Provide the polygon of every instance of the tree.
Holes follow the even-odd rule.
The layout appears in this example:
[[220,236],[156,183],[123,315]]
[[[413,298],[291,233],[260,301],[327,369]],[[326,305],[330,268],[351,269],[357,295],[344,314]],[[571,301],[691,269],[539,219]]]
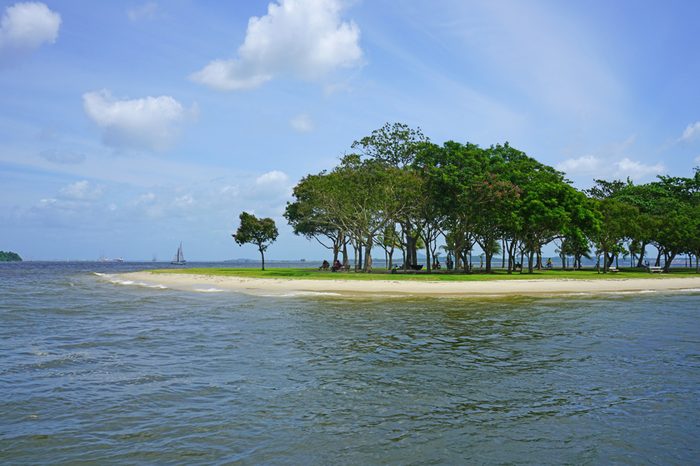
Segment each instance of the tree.
[[379,160],[397,167],[402,167],[410,165],[414,160],[421,144],[427,142],[428,138],[424,136],[420,128],[414,129],[402,123],[386,123],[382,128],[372,131],[371,135],[354,142],[351,147],[356,150],[360,150],[365,157],[372,159]]
[[395,185],[393,189],[401,196],[398,200],[405,208],[395,212],[393,217],[387,218],[388,222],[400,225],[401,247],[405,254],[404,268],[417,265],[417,250],[421,235],[428,223],[420,215],[422,209],[416,203],[416,199],[420,200],[418,186],[414,186],[410,189],[404,189],[408,180],[411,176],[412,166],[421,148],[428,143],[428,139],[419,128],[414,129],[403,123],[387,123],[381,128],[374,130],[370,135],[353,142],[352,149],[359,151],[361,157],[374,162],[376,166],[384,165],[392,169],[398,176],[387,181]]
[[17,253],[9,251],[0,251],[0,262],[21,262],[22,260],[20,256]]
[[337,188],[338,184],[335,175],[322,172],[316,175],[309,175],[303,178],[295,187],[293,192],[294,202],[288,202],[284,215],[296,235],[302,235],[310,239],[313,238],[323,246],[333,252],[333,262],[338,259],[338,255],[342,247],[344,252],[343,263],[347,261],[345,246],[347,239],[338,215],[330,206],[337,204],[336,200],[342,194]]
[[237,231],[232,236],[237,244],[241,246],[247,243],[256,244],[261,255],[262,263],[262,270],[265,270],[265,263],[264,252],[276,239],[278,235],[278,231],[274,221],[270,218],[259,219],[253,215],[246,212],[242,212],[239,217],[240,221],[240,225]]

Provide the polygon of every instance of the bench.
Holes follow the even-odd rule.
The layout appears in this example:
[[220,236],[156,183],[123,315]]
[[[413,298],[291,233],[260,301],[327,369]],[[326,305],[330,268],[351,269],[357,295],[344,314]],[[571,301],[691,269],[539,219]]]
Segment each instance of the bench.
[[650,273],[661,273],[663,272],[663,268],[659,266],[649,266],[647,268]]
[[611,266],[608,268],[608,272],[612,273],[616,273],[620,271],[619,270],[617,267]]

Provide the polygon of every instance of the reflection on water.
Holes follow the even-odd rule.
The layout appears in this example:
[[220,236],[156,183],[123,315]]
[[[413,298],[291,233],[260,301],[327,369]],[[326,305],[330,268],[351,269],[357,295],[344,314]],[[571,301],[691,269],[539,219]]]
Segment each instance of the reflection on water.
[[225,293],[186,293],[168,290],[119,287],[98,281],[88,266],[67,264],[62,267],[17,269],[0,268],[0,353],[4,358],[0,370],[0,463],[93,462],[208,463],[217,462],[332,464],[394,463],[407,464],[484,462],[489,463],[696,463],[700,407],[700,294],[686,294],[498,300],[416,299],[264,298]]

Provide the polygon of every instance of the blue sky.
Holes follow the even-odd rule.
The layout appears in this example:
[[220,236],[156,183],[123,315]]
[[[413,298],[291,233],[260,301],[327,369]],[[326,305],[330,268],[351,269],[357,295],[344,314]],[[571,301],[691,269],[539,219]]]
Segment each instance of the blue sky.
[[231,2],[173,0],[158,2],[0,2],[0,250],[15,250],[28,259],[96,259],[101,256],[138,260],[169,259],[182,239],[189,260],[217,260],[258,256],[254,247],[238,247],[230,238],[242,210],[276,218],[281,236],[268,252],[273,259],[323,258],[320,246],[293,235],[281,216],[294,184],[305,174],[332,167],[353,142],[387,122],[400,121],[420,128],[436,143],[449,139],[486,145],[507,141],[537,159],[565,171],[578,187],[589,187],[593,178],[631,178],[642,183],[662,174],[689,176],[700,161],[700,4],[696,2],[419,1],[303,0]]

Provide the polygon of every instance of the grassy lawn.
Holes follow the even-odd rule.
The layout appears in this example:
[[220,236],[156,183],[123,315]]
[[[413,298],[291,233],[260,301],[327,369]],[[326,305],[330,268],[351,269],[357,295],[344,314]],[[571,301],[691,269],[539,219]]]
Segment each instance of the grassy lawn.
[[622,269],[616,273],[602,274],[590,269],[577,271],[549,270],[536,271],[532,274],[524,273],[514,273],[510,275],[504,271],[498,270],[491,274],[477,273],[468,274],[443,271],[439,271],[429,274],[425,272],[395,273],[390,273],[384,270],[376,270],[372,273],[339,272],[321,271],[315,268],[270,268],[264,271],[251,268],[191,268],[187,269],[168,269],[152,270],[153,273],[191,274],[217,276],[227,276],[249,278],[305,279],[332,280],[367,280],[466,281],[514,280],[549,279],[627,279],[631,278],[660,279],[672,277],[700,277],[694,270],[686,269],[672,269],[672,273],[664,274],[654,274],[634,269]]

